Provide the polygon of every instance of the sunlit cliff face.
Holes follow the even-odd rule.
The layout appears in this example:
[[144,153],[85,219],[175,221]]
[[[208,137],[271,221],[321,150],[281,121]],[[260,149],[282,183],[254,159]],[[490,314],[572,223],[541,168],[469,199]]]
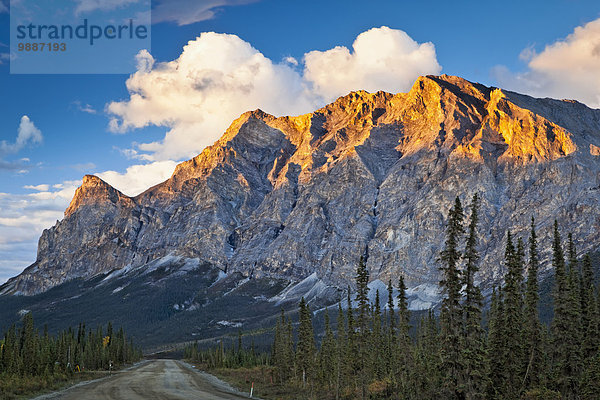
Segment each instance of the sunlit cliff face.
[[583,215],[600,215],[597,191],[600,184],[600,113],[576,102],[534,98],[480,85],[452,76],[429,76],[419,78],[408,93],[353,92],[310,114],[278,118],[258,110],[247,112],[234,121],[218,141],[190,160],[180,164],[170,179],[131,199],[97,178],[86,175],[62,221],[41,236],[36,264],[10,283],[12,289],[31,294],[75,277],[85,277],[128,265],[139,266],[168,254],[199,259],[225,270],[256,276],[278,276],[298,280],[315,273],[326,282],[344,286],[352,280],[359,257],[367,252],[371,276],[386,280],[403,271],[409,285],[438,282],[436,258],[443,243],[445,215],[457,195],[466,202],[476,191],[481,197],[482,266],[479,280],[490,283],[502,277],[503,243],[507,229],[525,236],[532,215],[538,217],[541,243],[547,236],[545,227],[556,219],[580,241],[581,251],[600,247],[600,222]]

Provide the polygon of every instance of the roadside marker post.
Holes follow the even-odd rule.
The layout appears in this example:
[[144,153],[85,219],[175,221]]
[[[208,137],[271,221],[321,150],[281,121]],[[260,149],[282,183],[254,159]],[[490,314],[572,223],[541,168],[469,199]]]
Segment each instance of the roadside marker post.
[[253,394],[253,390],[254,382],[252,382],[250,393],[250,396],[248,397],[252,398]]

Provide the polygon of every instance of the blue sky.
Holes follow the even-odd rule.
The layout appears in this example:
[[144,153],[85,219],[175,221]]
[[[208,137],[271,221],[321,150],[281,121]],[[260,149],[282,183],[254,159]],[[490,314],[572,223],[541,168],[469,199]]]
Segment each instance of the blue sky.
[[[83,174],[95,173],[128,194],[135,194],[169,176],[176,162],[191,156],[216,139],[233,118],[245,110],[259,108],[277,114],[305,113],[352,89],[405,91],[419,74],[441,72],[534,95],[576,99],[596,108],[600,103],[600,8],[597,1],[570,0],[474,2],[425,1],[311,1],[157,0],[153,3],[152,48],[140,57],[141,66],[134,79],[125,74],[41,75],[11,75],[9,65],[10,20],[7,0],[0,0],[0,235],[0,283],[35,261],[37,237],[60,218]],[[211,85],[203,92],[178,71],[186,69]],[[368,60],[379,57],[396,69],[383,71]],[[95,3],[89,0],[64,0],[81,6]],[[179,67],[176,71],[162,63],[177,60]],[[247,76],[248,67],[257,68],[257,76]],[[362,44],[353,49],[354,42],[362,33]],[[115,5],[136,0],[110,0]],[[134,100],[132,93],[142,94],[143,101]],[[156,84],[162,79],[170,83],[164,88]],[[160,104],[162,98],[169,98],[171,105]],[[207,98],[222,105],[218,109]],[[228,35],[207,35],[205,31]],[[389,40],[389,46],[379,45]]]

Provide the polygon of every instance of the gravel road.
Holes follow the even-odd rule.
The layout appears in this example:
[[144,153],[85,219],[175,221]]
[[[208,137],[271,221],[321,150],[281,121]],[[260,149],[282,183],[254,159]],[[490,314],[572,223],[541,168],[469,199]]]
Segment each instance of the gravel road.
[[190,399],[215,400],[230,400],[247,399],[248,395],[241,394],[227,384],[208,374],[194,370],[189,364],[175,360],[152,360],[129,369],[115,373],[110,377],[77,385],[63,391],[39,397],[35,400],[57,399],[66,400],[162,400],[186,400]]

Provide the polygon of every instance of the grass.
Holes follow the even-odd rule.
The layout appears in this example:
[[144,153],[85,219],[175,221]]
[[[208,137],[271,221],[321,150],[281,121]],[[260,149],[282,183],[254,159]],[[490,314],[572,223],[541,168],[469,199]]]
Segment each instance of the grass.
[[200,364],[196,364],[199,369],[207,371],[224,381],[243,393],[249,394],[253,382],[254,385],[253,397],[256,397],[267,400],[291,400],[300,398],[301,388],[289,387],[289,385],[284,386],[274,381],[273,374],[273,367],[261,366],[250,368],[239,368],[231,369],[225,368],[207,369],[205,365]]
[[0,398],[8,400],[15,400],[28,399],[40,395],[60,390],[68,387],[80,382],[90,380],[97,379],[106,376],[107,372],[87,371],[72,375],[60,374],[56,374],[48,376],[30,376],[24,377],[12,375],[0,375]]

